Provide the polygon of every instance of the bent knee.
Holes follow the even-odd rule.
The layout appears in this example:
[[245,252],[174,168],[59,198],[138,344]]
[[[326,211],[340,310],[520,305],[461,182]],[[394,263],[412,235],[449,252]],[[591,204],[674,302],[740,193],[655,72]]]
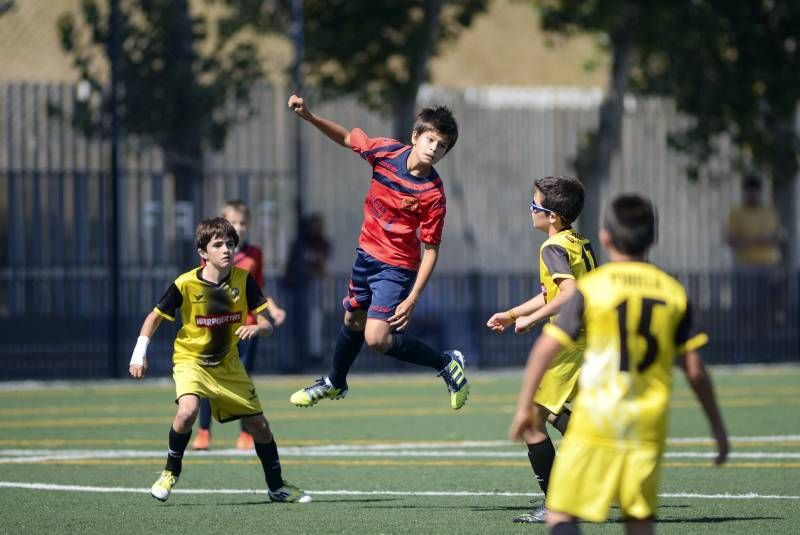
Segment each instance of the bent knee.
[[364,340],[369,348],[378,352],[379,353],[386,353],[392,345],[392,334],[381,329],[367,329],[364,334]]
[[266,419],[263,415],[255,417],[247,418],[243,420],[245,428],[253,437],[255,441],[262,443],[269,443],[273,439],[270,427]]
[[379,334],[369,334],[365,336],[365,341],[368,346],[372,349],[381,353],[386,353],[390,348],[392,344],[392,338],[390,334],[385,335]]
[[196,408],[192,409],[188,408],[182,408],[177,411],[176,417],[176,422],[182,427],[187,427],[191,428],[197,418],[198,414],[198,409]]

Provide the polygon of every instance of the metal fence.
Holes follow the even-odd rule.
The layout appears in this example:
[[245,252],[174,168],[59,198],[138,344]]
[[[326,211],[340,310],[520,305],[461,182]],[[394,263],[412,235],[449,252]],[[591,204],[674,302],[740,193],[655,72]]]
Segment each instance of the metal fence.
[[[290,296],[279,280],[293,234],[295,184],[289,140],[295,127],[307,128],[285,111],[285,92],[262,86],[255,90],[260,112],[231,133],[224,151],[206,156],[198,207],[174,202],[174,180],[165,170],[159,149],[129,138],[123,143],[120,191],[120,285],[111,288],[109,253],[110,196],[107,143],[82,138],[61,120],[46,113],[48,101],[69,108],[71,85],[7,83],[0,88],[0,379],[31,377],[101,377],[123,373],[142,318],[176,275],[192,267],[179,263],[176,249],[182,237],[191,236],[197,217],[216,214],[225,198],[244,198],[252,205],[251,240],[264,248],[269,291],[290,310],[289,323],[261,346],[257,372],[295,371],[325,367],[341,321],[340,303],[361,220],[362,201],[369,175],[362,160],[341,150],[310,129],[304,133],[308,175],[308,207],[325,215],[334,247],[332,272],[341,274],[310,287],[310,309],[293,311]],[[522,364],[532,337],[493,336],[482,327],[489,315],[537,292],[536,253],[543,237],[531,231],[526,199],[533,177],[567,171],[582,131],[596,120],[596,97],[583,93],[573,101],[491,91],[454,92],[426,90],[421,101],[450,102],[463,126],[459,143],[440,168],[448,193],[448,218],[439,266],[416,315],[413,328],[434,345],[462,347],[483,367]],[[714,362],[797,360],[798,273],[796,264],[786,276],[731,275],[729,254],[721,242],[721,225],[737,198],[736,180],[688,184],[680,169],[681,157],[667,150],[664,132],[679,119],[668,102],[644,101],[630,107],[626,114],[623,147],[603,195],[633,189],[653,195],[661,213],[661,230],[652,260],[683,278],[713,338],[707,354]],[[348,101],[317,105],[318,111],[348,126],[360,126],[374,136],[389,132],[388,121]],[[110,296],[117,291],[123,312],[119,327],[125,354],[112,354],[108,341]],[[291,321],[309,321],[314,358],[295,356]],[[166,372],[172,327],[164,325],[154,344],[154,372]],[[356,369],[403,369],[403,364],[366,351]],[[787,222],[793,238],[795,222]]]
[[[121,321],[125,353],[110,359],[108,338],[105,334],[106,316],[101,313],[29,316],[0,319],[0,379],[109,377],[125,374],[129,355],[144,316],[171,281],[172,275],[156,272],[129,278],[123,283],[127,314]],[[711,334],[711,342],[703,351],[704,358],[710,363],[727,364],[796,361],[800,351],[800,332],[796,327],[800,297],[800,273],[777,274],[722,274],[694,273],[678,274],[693,299],[697,323]],[[536,276],[477,274],[435,275],[416,311],[410,330],[436,348],[462,348],[472,369],[523,366],[538,329],[519,337],[509,332],[497,335],[485,328],[485,321],[495,312],[504,310],[539,291]],[[255,373],[327,372],[343,312],[340,304],[347,287],[345,276],[313,282],[309,290],[309,306],[303,315],[293,310],[290,291],[280,279],[272,278],[267,281],[267,288],[277,301],[290,309],[288,319],[271,338],[261,340],[255,363]],[[171,348],[178,325],[163,322],[149,350],[151,371],[155,375],[167,375],[171,368]],[[364,348],[353,368],[355,372],[420,369]],[[302,359],[295,353],[292,333],[294,321],[309,321],[310,353]],[[76,295],[86,289],[81,281],[66,281],[61,283],[68,295]]]

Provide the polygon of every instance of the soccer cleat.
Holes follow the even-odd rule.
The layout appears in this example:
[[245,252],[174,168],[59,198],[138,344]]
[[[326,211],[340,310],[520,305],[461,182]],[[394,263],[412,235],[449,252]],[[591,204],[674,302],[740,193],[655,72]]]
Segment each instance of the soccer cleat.
[[209,450],[211,441],[211,434],[209,429],[198,428],[197,434],[192,444],[192,450]]
[[268,495],[271,501],[275,502],[294,503],[307,503],[312,501],[312,497],[297,487],[283,480],[283,486],[275,491],[268,490]]
[[173,475],[171,471],[167,470],[163,470],[158,480],[151,486],[151,495],[156,499],[164,503],[168,498],[172,489],[177,482],[178,476]]
[[457,350],[443,352],[451,358],[447,366],[437,375],[442,377],[445,382],[450,393],[451,408],[457,410],[464,406],[469,394],[469,384],[466,377],[464,367],[465,367],[463,354]]
[[237,439],[236,444],[236,450],[250,450],[254,449],[254,441],[251,435],[245,431],[241,431]]
[[518,523],[544,523],[546,520],[547,509],[542,505],[537,505],[529,512],[513,518],[513,522]]
[[334,387],[327,377],[321,377],[312,385],[302,389],[294,393],[290,398],[290,402],[296,406],[305,408],[313,406],[322,399],[332,399],[336,400],[344,398],[348,392],[347,388],[339,389]]

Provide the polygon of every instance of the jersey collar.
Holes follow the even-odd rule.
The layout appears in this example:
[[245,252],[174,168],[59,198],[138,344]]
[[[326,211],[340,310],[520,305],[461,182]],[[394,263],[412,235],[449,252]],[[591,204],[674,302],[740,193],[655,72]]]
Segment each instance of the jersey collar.
[[228,275],[217,283],[214,283],[203,278],[202,273],[203,267],[201,266],[195,272],[198,279],[202,282],[211,286],[216,287],[220,287],[230,279],[232,275],[233,269],[232,267]]

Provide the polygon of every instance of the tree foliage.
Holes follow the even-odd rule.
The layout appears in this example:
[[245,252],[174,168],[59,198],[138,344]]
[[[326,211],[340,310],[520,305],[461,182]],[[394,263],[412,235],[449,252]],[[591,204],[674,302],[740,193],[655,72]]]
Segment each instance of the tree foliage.
[[675,31],[661,31],[657,41],[651,38],[642,42],[639,63],[632,80],[632,87],[636,92],[673,96],[680,110],[696,119],[691,127],[672,136],[674,144],[691,155],[698,162],[705,162],[714,152],[713,140],[720,134],[727,132],[746,158],[741,165],[754,165],[779,182],[793,179],[797,172],[800,144],[794,124],[800,93],[800,3],[768,0],[731,1],[707,0],[677,3],[664,23]]
[[610,0],[543,0],[539,3],[544,29],[566,33],[578,30],[604,34],[613,56],[626,47],[630,53],[629,63],[619,85],[639,94],[668,96],[674,99],[678,109],[695,119],[688,128],[671,134],[671,143],[691,156],[690,176],[695,176],[715,152],[715,143],[721,134],[728,134],[743,154],[739,166],[760,169],[779,182],[793,179],[798,169],[797,155],[800,147],[794,121],[800,96],[800,41],[800,3],[775,0],[684,0],[677,2]]
[[[428,60],[436,54],[441,44],[458,36],[461,30],[470,25],[476,15],[485,11],[489,0],[412,0],[401,2],[393,0],[305,0],[304,72],[310,81],[328,95],[354,94],[372,109],[393,113],[400,124],[411,120],[419,86],[429,79]],[[275,0],[269,3],[250,0],[224,0],[232,10],[226,23],[233,29],[249,23],[260,31],[289,32],[291,23],[291,0]],[[410,131],[398,126],[399,133],[407,136]]]
[[[164,150],[167,166],[183,184],[202,174],[202,158],[205,148],[220,148],[231,125],[248,113],[249,89],[262,74],[254,43],[242,40],[232,42],[232,32],[223,33],[208,53],[198,52],[198,44],[206,40],[208,23],[202,18],[191,16],[187,0],[124,0],[120,2],[119,32],[120,52],[118,60],[120,112],[122,129],[157,144]],[[92,91],[77,92],[73,114],[74,122],[88,134],[104,134],[107,123],[110,31],[108,17],[96,0],[83,0],[78,14],[66,13],[59,18],[58,29],[62,47],[70,56],[83,81]],[[229,111],[232,100],[237,104],[234,112]]]

